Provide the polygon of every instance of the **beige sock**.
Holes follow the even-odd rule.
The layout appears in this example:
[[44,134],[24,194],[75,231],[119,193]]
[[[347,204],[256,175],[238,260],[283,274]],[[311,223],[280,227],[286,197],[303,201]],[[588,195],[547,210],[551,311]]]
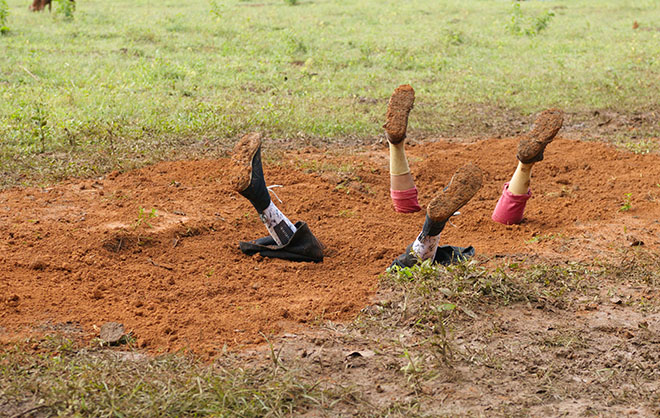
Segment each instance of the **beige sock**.
[[404,148],[404,141],[402,141],[396,145],[389,143],[390,157],[390,175],[401,175],[405,174],[410,173],[410,170]]
[[529,164],[524,164],[519,162],[518,166],[511,179],[509,183],[508,189],[512,194],[517,195],[524,195],[528,193],[530,185],[531,171],[533,163]]

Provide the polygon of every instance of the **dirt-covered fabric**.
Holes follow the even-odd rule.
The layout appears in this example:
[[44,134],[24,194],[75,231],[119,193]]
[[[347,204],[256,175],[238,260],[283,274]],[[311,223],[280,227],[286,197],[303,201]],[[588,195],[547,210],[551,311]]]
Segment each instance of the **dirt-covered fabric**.
[[[437,248],[433,261],[435,263],[446,265],[457,263],[475,256],[475,251],[472,246],[466,247],[467,248],[445,245]],[[412,244],[406,248],[405,252],[396,258],[392,263],[390,267],[398,266],[399,267],[411,267],[418,263],[419,259],[410,252]]]
[[264,257],[275,258],[298,262],[323,262],[323,249],[321,244],[311,231],[306,223],[300,221],[295,224],[296,231],[290,241],[283,245],[278,245],[271,236],[264,237],[253,241],[245,242],[240,242],[239,246],[242,252],[248,255],[253,255],[257,253]]

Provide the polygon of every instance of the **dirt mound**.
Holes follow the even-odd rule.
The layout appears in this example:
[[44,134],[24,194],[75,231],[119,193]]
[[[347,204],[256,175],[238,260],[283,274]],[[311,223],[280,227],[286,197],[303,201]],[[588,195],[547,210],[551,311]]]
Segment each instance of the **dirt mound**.
[[[112,174],[97,180],[65,182],[50,188],[14,189],[0,194],[0,338],[13,338],[19,333],[35,331],[42,324],[77,323],[89,336],[98,334],[95,328],[108,321],[121,322],[137,339],[137,344],[155,351],[190,349],[205,355],[217,354],[224,345],[237,346],[262,342],[263,336],[320,319],[348,320],[369,302],[386,267],[417,235],[424,221],[424,211],[410,215],[394,213],[389,200],[388,153],[382,148],[349,156],[317,151],[289,154],[265,167],[267,183],[284,185],[275,191],[284,203],[275,202],[293,220],[305,220],[327,248],[323,264],[297,263],[243,256],[236,243],[268,234],[249,203],[231,190],[226,180],[228,160],[168,162],[125,174]],[[616,249],[629,244],[658,247],[660,156],[634,155],[600,144],[557,139],[545,152],[545,160],[533,169],[532,194],[523,224],[508,227],[489,220],[503,184],[515,169],[515,139],[482,141],[466,145],[437,142],[408,148],[423,207],[459,167],[472,160],[484,171],[484,186],[445,229],[441,243],[475,246],[481,256],[554,257],[564,260],[617,257]]]

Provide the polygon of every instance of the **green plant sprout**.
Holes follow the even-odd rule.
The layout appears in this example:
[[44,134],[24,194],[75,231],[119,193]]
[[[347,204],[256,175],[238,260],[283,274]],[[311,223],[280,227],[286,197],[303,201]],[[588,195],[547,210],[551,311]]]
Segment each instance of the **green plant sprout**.
[[619,210],[623,212],[629,211],[632,207],[632,193],[627,193],[625,194],[624,195],[624,200],[622,205]]
[[151,219],[157,217],[157,213],[155,208],[153,208],[147,213],[144,208],[140,207],[138,211],[138,215],[137,219],[134,224],[134,229],[138,229],[140,226],[145,225],[149,228],[153,227],[149,221]]

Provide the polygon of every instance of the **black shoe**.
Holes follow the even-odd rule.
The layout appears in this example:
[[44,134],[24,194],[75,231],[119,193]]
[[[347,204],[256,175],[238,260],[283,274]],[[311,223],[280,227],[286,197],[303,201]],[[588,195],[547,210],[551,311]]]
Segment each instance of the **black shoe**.
[[419,257],[412,252],[412,244],[409,244],[406,248],[404,253],[397,257],[393,262],[390,267],[397,266],[403,268],[408,267],[412,267],[418,263],[422,261]]
[[251,255],[258,253],[264,257],[284,259],[289,261],[308,262],[323,262],[323,246],[313,234],[306,223],[302,222],[297,222],[295,226],[297,230],[288,242],[283,245],[278,245],[271,236],[264,237],[251,242],[240,242],[239,247],[244,254]]
[[[475,252],[474,248],[470,246],[466,248],[446,245],[438,246],[434,257],[432,263],[436,264],[447,265],[459,263],[474,256]],[[395,267],[403,268],[408,267],[412,267],[421,261],[419,258],[411,253],[412,243],[406,249],[405,253],[396,258],[391,264],[390,268]]]

